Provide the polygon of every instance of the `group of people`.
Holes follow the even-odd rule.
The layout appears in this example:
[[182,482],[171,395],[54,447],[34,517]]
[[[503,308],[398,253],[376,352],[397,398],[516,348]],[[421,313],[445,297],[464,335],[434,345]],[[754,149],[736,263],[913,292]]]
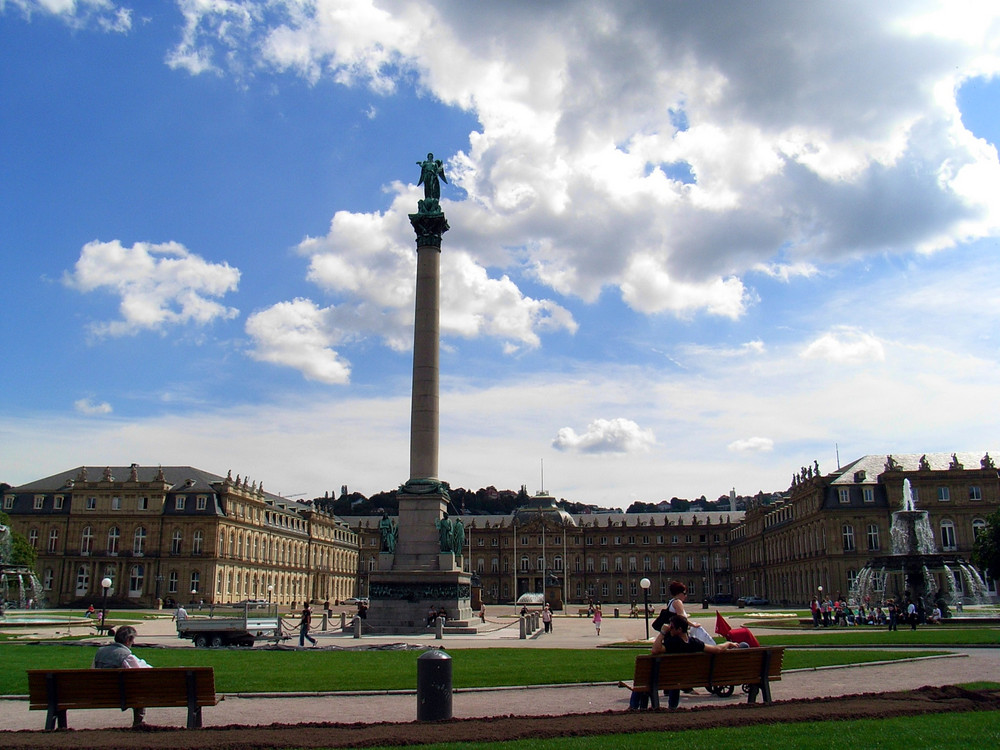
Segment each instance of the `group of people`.
[[851,607],[845,597],[840,596],[834,599],[821,599],[814,597],[810,606],[814,627],[847,626],[887,626],[890,631],[897,630],[900,622],[908,624],[915,630],[917,625],[923,622],[934,624],[940,623],[944,617],[941,606],[937,603],[931,613],[925,616],[924,611],[908,595],[902,603],[891,598],[873,606],[869,600],[858,604],[856,610]]

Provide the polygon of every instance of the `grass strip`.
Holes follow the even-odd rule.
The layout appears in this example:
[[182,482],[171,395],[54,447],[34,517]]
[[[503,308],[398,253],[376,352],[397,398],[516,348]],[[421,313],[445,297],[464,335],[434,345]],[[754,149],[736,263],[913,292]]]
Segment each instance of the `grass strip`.
[[931,714],[897,718],[756,725],[748,727],[559,738],[489,743],[456,743],[409,746],[411,750],[528,750],[662,750],[664,746],[707,748],[739,748],[743,750],[772,750],[776,747],[793,747],[799,750],[841,750],[845,747],[874,748],[881,750],[967,750],[971,747],[997,747],[1000,743],[1000,712],[982,712]]
[[[358,651],[234,649],[136,648],[135,653],[155,666],[210,666],[214,668],[218,692],[312,692],[358,690],[413,690],[416,684],[416,660],[424,651]],[[503,648],[452,650],[452,680],[454,688],[601,682],[632,678],[636,649],[523,649]],[[4,644],[0,644],[0,694],[23,694],[27,692],[27,669],[66,668],[86,668],[91,665],[96,647],[53,644]],[[944,653],[931,651],[826,651],[790,650],[785,653],[784,669],[797,669],[895,659]]]

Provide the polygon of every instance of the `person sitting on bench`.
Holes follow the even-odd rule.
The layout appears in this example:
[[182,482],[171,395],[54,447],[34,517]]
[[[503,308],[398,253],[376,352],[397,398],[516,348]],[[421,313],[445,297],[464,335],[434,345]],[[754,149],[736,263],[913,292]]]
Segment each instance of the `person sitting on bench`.
[[[100,669],[145,668],[152,668],[149,664],[131,652],[137,633],[136,628],[131,626],[122,626],[116,630],[114,643],[99,648],[95,655],[92,667]],[[145,709],[137,706],[133,711],[133,728],[138,728],[144,726]]]
[[[716,653],[735,648],[740,648],[740,644],[727,641],[720,645],[709,645],[695,638],[689,636],[689,624],[687,619],[679,615],[672,615],[656,640],[661,641],[662,653],[692,653],[707,652]],[[668,708],[673,709],[678,708],[680,696],[680,690],[668,690],[667,694],[668,700]],[[657,653],[656,648],[657,644],[654,640],[653,654]]]

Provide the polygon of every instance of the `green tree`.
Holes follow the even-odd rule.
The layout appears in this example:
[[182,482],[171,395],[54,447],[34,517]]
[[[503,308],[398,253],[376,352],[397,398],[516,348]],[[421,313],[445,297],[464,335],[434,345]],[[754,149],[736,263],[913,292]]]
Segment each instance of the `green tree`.
[[1000,578],[1000,509],[986,518],[986,526],[977,534],[974,544],[972,558],[975,565],[985,572],[988,577],[992,579]]

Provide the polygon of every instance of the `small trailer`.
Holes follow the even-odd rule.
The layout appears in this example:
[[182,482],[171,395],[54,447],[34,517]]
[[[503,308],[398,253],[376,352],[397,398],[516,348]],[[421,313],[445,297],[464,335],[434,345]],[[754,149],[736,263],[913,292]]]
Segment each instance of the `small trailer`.
[[178,637],[193,640],[196,647],[202,648],[207,647],[216,648],[233,645],[247,647],[252,647],[256,640],[271,640],[276,642],[281,639],[280,624],[276,605],[262,605],[247,604],[230,607],[211,606],[208,617],[197,615],[181,619],[176,622]]

